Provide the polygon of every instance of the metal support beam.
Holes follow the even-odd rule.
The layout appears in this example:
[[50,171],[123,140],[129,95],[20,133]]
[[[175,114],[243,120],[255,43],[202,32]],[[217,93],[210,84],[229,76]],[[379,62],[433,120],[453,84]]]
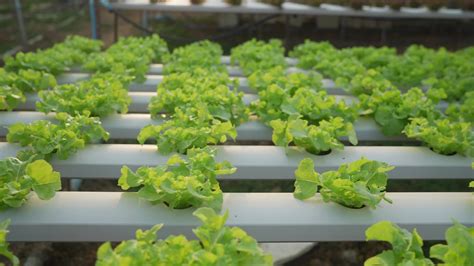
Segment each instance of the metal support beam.
[[26,31],[23,17],[22,13],[22,9],[20,0],[14,0],[15,9],[15,13],[17,18],[18,28],[20,34],[20,38],[22,46],[24,47],[28,46],[28,40]]
[[118,38],[119,33],[118,35],[119,27],[119,18],[117,14],[115,13],[113,14],[114,18],[114,43],[117,42],[119,37]]

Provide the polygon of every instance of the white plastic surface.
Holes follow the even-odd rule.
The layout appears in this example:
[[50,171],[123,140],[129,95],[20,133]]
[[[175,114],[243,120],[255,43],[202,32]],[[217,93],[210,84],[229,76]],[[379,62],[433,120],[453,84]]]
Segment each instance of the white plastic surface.
[[[157,92],[150,92],[130,91],[128,95],[131,97],[131,103],[128,109],[128,113],[149,113],[148,106],[150,102],[152,97],[157,96]],[[26,100],[24,103],[20,103],[14,110],[25,111],[32,111],[36,110],[36,102],[40,100],[37,94],[26,94]],[[350,105],[354,103],[358,103],[359,101],[357,97],[346,95],[332,95],[335,96],[337,101],[341,101],[341,100]],[[249,105],[250,103],[255,101],[259,99],[258,95],[246,93],[242,99],[245,105]],[[449,104],[443,101],[438,104],[438,108],[441,110],[445,110]]]
[[[131,103],[128,108],[128,113],[149,113],[148,106],[150,102],[152,97],[156,96],[158,94],[155,92],[140,92],[132,91],[128,93],[131,99]],[[37,94],[27,94],[25,102],[18,105],[14,110],[28,111],[32,111],[36,110],[36,105],[35,107],[36,102],[40,100]],[[258,96],[255,94],[245,94],[243,97],[244,104],[249,105],[253,101],[257,100]],[[344,96],[338,97],[347,101],[354,101],[355,99],[354,97]]]
[[[159,119],[155,120],[151,119],[149,114],[114,114],[101,119],[103,126],[110,134],[110,139],[135,139],[142,128],[150,124],[159,124],[163,121]],[[385,136],[381,131],[372,118],[365,118],[361,117],[355,123],[355,128],[359,141],[407,141],[407,138],[403,136]],[[0,136],[5,136],[8,132],[7,127],[15,123],[30,123],[37,120],[53,120],[55,114],[51,113],[47,115],[38,112],[22,111],[17,112],[0,112]],[[253,118],[248,122],[244,123],[236,128],[238,133],[237,140],[256,141],[271,141],[272,129],[266,126],[255,118]],[[345,136],[342,140],[348,140]]]
[[[157,92],[157,87],[162,81],[164,77],[163,75],[156,75],[148,74],[145,83],[133,83],[129,85],[129,90],[133,92]],[[82,73],[69,73],[61,75],[57,79],[59,84],[69,83],[73,83],[88,78],[90,74]],[[341,88],[337,88],[335,84],[332,80],[326,79],[321,80],[323,84],[323,88],[327,90],[328,94],[337,95],[344,95],[349,94]],[[238,89],[246,93],[252,94],[256,94],[256,91],[250,88],[248,84],[247,78],[241,77],[233,77],[239,80],[239,87]]]
[[[354,146],[346,147],[340,151],[333,151],[329,154],[317,156],[295,147],[290,148],[286,151],[283,147],[261,145],[257,146],[250,145],[242,146],[226,145],[217,147],[216,161],[222,161],[226,160],[239,170],[234,174],[222,178],[229,179],[265,179],[269,180],[286,179],[294,179],[294,173],[300,161],[305,158],[311,158],[315,163],[316,171],[321,172],[337,169],[341,164],[355,161],[363,157],[384,162],[395,167],[389,174],[390,178],[401,179],[473,179],[474,171],[471,167],[471,159],[459,155],[447,156],[436,154],[426,147],[394,146]],[[53,159],[51,162],[57,171],[61,172],[63,177],[72,178],[102,178],[117,179],[120,175],[120,169],[124,164],[135,170],[141,166],[153,166],[165,164],[170,157],[158,154],[156,145],[114,144],[96,144],[87,146],[66,160]],[[14,156],[20,148],[19,145],[0,142],[0,158]]]
[[[295,200],[291,193],[225,193],[224,197],[223,210],[229,210],[228,226],[239,226],[261,242],[334,241],[365,241],[364,231],[371,225],[382,220],[389,220],[408,230],[416,228],[425,240],[435,240],[444,239],[445,230],[452,225],[453,218],[467,226],[474,226],[474,198],[471,193],[388,193],[387,197],[393,200],[393,204],[382,202],[380,207],[374,210],[368,208],[358,209],[349,209],[333,203],[324,203],[318,195],[306,201]],[[11,218],[9,241],[118,241],[134,238],[134,232],[138,229],[149,229],[152,225],[162,223],[166,225],[157,233],[162,239],[171,234],[183,234],[192,238],[192,229],[200,224],[196,218],[192,216],[193,208],[182,210],[171,210],[162,204],[154,205],[140,199],[133,193],[107,192],[60,192],[50,201],[41,201],[35,195],[21,208],[8,210],[0,213],[0,220]]]

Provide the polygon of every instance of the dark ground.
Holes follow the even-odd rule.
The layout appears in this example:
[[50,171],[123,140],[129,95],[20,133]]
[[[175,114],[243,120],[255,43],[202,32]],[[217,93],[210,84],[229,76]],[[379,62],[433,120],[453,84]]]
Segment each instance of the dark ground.
[[[413,20],[393,21],[391,29],[387,30],[385,39],[383,39],[381,27],[386,21],[364,21],[351,19],[341,22],[346,25],[353,25],[364,23],[370,27],[355,28],[351,26],[335,29],[318,29],[314,19],[303,22],[299,27],[289,27],[285,33],[285,24],[281,21],[260,26],[219,41],[227,53],[230,48],[253,37],[264,38],[286,38],[285,44],[290,48],[308,38],[315,40],[329,40],[338,47],[344,47],[356,45],[387,45],[396,47],[400,50],[413,43],[423,44],[430,47],[444,46],[453,51],[474,44],[474,22],[433,21],[417,21]],[[43,40],[28,48],[32,50],[48,46],[63,39],[68,34],[90,35],[87,10],[76,11],[70,7],[72,11],[52,12],[41,12],[41,8],[46,9],[52,6],[47,2],[53,2],[53,8],[58,1],[43,1],[39,7],[29,7],[26,15],[29,37],[43,35]],[[286,265],[362,265],[365,259],[378,253],[389,246],[383,243],[365,242],[321,242],[310,251]],[[183,14],[176,14],[172,16],[158,16],[150,22],[150,26],[169,42],[171,48],[182,45],[192,40],[205,39],[230,30],[216,28],[217,16],[191,16]],[[40,253],[45,265],[57,266],[93,265],[99,243],[12,243],[12,249],[24,263],[29,254]],[[467,191],[466,180],[445,180],[433,181],[411,180],[389,181],[389,191],[415,191],[419,192],[438,191]],[[261,181],[251,182],[222,181],[221,185],[224,192],[293,192],[292,182]],[[18,44],[16,23],[0,20],[0,54]],[[113,16],[105,10],[101,10],[101,38],[109,45],[114,41],[113,26]],[[100,180],[85,181],[80,190],[89,191],[120,191],[114,181]],[[141,32],[120,20],[119,35],[124,36],[141,34]],[[141,16],[136,12],[122,13],[138,22]],[[5,4],[0,4],[0,14],[7,14],[12,11]],[[259,18],[248,16],[239,18],[242,24]],[[435,242],[428,242],[426,246],[431,246]]]

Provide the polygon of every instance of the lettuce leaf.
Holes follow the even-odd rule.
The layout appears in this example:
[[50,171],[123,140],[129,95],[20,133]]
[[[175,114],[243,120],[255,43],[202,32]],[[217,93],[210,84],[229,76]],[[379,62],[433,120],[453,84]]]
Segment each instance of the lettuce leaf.
[[295,185],[294,197],[298,199],[303,200],[313,197],[319,191],[322,197],[325,202],[332,201],[350,208],[360,208],[367,206],[375,209],[382,199],[391,202],[390,200],[385,197],[385,191],[388,177],[387,172],[394,168],[384,163],[363,158],[348,164],[341,165],[337,171],[330,171],[320,174],[314,170],[314,164],[311,159],[307,158],[301,161],[295,173],[296,180]]
[[171,156],[166,165],[152,168],[148,167],[141,167],[135,172],[131,171],[127,166],[122,167],[121,174],[118,183],[121,188],[125,190],[132,188],[139,187],[138,194],[141,197],[155,204],[164,202],[171,208],[181,209],[193,206],[198,207],[206,206],[217,210],[221,209],[223,198],[217,179],[217,175],[231,174],[237,171],[228,162],[216,163],[214,160],[215,150],[207,147],[203,149],[189,149],[187,153],[187,159],[182,158],[178,155]]

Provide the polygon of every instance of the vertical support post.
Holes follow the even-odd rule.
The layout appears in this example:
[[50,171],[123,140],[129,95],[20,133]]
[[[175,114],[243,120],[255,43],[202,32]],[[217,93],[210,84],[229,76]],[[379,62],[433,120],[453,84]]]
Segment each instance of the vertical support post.
[[119,18],[117,14],[115,12],[114,14],[114,42],[117,42],[118,40],[118,25],[119,21],[118,18]]
[[78,179],[74,178],[75,179],[70,179],[70,190],[73,191],[79,191],[83,181],[82,179]]
[[[257,25],[256,29],[254,30],[256,31],[255,34],[256,34],[258,39],[262,39],[262,27],[261,25]],[[258,15],[257,14],[253,15],[254,24],[255,23],[258,21]]]
[[89,0],[89,10],[90,20],[91,34],[91,38],[93,39],[97,39],[97,31],[95,7],[95,1],[93,0]]
[[[252,29],[250,26],[246,31],[246,39],[244,40],[247,40],[251,39],[253,35]],[[239,24],[242,20],[243,21],[245,20],[242,18],[244,18],[242,14],[239,14]]]
[[345,21],[344,17],[339,17],[340,36],[341,40],[345,41],[346,39],[346,19]]
[[62,186],[61,191],[70,191],[70,184],[69,179],[61,178],[61,182]]
[[383,45],[387,45],[387,27],[384,26],[386,25],[382,25],[381,34],[381,44]]
[[101,39],[101,32],[100,25],[101,21],[100,10],[101,7],[100,0],[96,0],[94,1],[95,7],[96,25],[96,27],[97,39]]
[[284,46],[286,50],[287,50],[291,49],[288,47],[290,46],[289,43],[291,31],[290,24],[290,17],[289,15],[285,15],[285,29]]
[[[318,18],[317,14],[314,18],[314,26],[312,34],[317,35],[318,33],[318,29],[319,25],[318,22]],[[305,38],[309,38],[314,39],[310,36],[308,37]]]
[[142,25],[144,28],[148,28],[148,13],[145,9],[142,13]]
[[14,0],[15,7],[15,11],[17,19],[20,34],[21,42],[22,46],[24,47],[28,45],[27,35],[26,32],[23,17],[22,13],[22,9],[21,4],[19,0]]
[[100,39],[100,28],[97,26],[100,24],[100,20],[99,5],[98,0],[89,0],[89,8],[90,18],[91,30],[91,34],[93,39]]
[[460,21],[455,21],[456,29],[456,36],[455,49],[459,49],[462,47],[462,43],[461,46],[460,48],[460,44],[461,42],[458,40],[463,40],[464,36],[464,29],[463,25],[464,20],[458,20]]
[[380,38],[381,45],[387,45],[388,39],[387,34],[388,28],[389,30],[390,26],[388,23],[389,20],[381,19],[380,20],[376,20],[376,22],[379,26],[380,24]]

